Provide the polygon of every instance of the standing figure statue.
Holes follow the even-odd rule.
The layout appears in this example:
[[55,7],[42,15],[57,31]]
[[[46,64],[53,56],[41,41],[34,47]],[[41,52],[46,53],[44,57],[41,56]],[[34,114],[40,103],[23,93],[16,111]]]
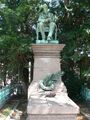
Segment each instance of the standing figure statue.
[[[49,9],[47,4],[45,3],[38,8],[40,9],[39,12],[38,24],[38,28],[40,32],[42,37],[42,41],[44,42],[45,40],[50,41],[52,38],[52,36],[56,26],[56,22],[58,18],[57,17],[55,14],[51,13]],[[45,33],[45,28],[48,27],[49,28],[48,33],[47,39]]]

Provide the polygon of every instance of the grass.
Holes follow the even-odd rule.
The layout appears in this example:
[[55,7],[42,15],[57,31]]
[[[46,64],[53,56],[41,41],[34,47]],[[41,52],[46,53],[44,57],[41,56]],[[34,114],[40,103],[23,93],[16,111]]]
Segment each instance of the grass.
[[9,101],[9,103],[8,101],[0,111],[0,118],[6,118],[11,112],[16,102],[14,101]]
[[3,110],[3,114],[4,116],[8,116],[10,113],[12,109],[13,108],[8,107],[7,108]]

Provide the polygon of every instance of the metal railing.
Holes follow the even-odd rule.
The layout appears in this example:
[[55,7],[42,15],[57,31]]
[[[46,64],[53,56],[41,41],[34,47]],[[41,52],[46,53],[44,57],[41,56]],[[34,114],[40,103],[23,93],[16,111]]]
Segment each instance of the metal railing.
[[0,90],[0,108],[5,104],[8,99],[10,99],[10,98],[13,94],[14,93],[15,85],[13,85],[11,84],[6,86]]
[[82,86],[82,91],[81,92],[82,96],[86,101],[89,100],[90,100],[90,89],[84,86]]

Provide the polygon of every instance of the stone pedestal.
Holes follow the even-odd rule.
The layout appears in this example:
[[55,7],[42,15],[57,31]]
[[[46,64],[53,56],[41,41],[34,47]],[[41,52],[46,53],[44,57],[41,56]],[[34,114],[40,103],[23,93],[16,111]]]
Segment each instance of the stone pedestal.
[[34,54],[34,72],[33,81],[39,81],[48,75],[48,74],[53,73],[54,73],[60,70],[60,51],[63,49],[64,45],[63,43],[62,45],[56,44],[58,45],[50,44],[42,44],[38,45],[32,45],[32,49]]
[[[55,44],[57,45],[51,44],[47,44],[43,45],[39,44],[41,45],[32,45],[32,49],[34,54],[34,73],[33,80],[30,86],[29,85],[28,94],[28,101],[27,112],[28,116],[27,120],[76,120],[77,115],[79,112],[79,107],[68,97],[66,88],[64,84],[60,78],[60,80],[56,85],[55,89],[52,91],[43,91],[43,90],[39,88],[39,81],[46,77],[48,74],[53,73],[54,73],[60,70],[60,53],[64,46],[64,44]],[[52,94],[50,93],[54,93],[56,94],[55,97],[47,97],[48,94]]]

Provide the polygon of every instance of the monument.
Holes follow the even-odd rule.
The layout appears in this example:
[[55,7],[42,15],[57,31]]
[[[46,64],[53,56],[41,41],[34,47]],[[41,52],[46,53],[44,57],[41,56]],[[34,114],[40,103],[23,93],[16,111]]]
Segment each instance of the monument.
[[[58,17],[53,16],[52,14],[52,17],[54,17],[53,24],[53,26],[51,26],[52,20],[51,22],[49,17],[48,19],[49,16],[47,16],[47,20],[46,17],[47,13],[46,15],[39,16],[39,20],[41,20],[38,22],[40,31],[41,33],[42,39],[43,40],[39,41],[37,39],[36,44],[32,44],[32,48],[34,56],[34,63],[33,80],[28,89],[28,100],[27,113],[28,115],[27,120],[76,120],[77,116],[77,115],[79,112],[79,107],[68,97],[67,90],[63,82],[62,81],[61,77],[63,74],[62,70],[61,72],[60,59],[60,53],[63,49],[65,45],[63,44],[58,44],[57,40],[55,39],[56,42],[51,42],[53,38],[53,33],[54,35],[56,23],[55,22],[57,18]],[[48,34],[46,39],[45,30],[44,32],[46,24],[47,25],[49,25],[49,29]],[[45,7],[46,10],[48,8],[46,4],[42,4],[40,9]],[[51,14],[50,12],[49,14]],[[47,21],[44,21],[45,20]],[[45,22],[42,22],[43,21]],[[37,37],[38,39],[38,36]]]
[[[51,13],[49,9],[47,4],[43,4],[39,6],[39,17],[37,23],[37,29],[36,33],[37,33],[36,43],[52,43],[50,42],[58,43],[57,38],[57,29],[56,22],[58,18],[55,14]],[[38,35],[39,37],[39,31],[41,34],[42,41],[41,39],[40,41]],[[54,30],[55,32],[54,38],[55,36],[54,42],[52,38],[53,38],[52,35],[53,37]],[[46,38],[45,32],[48,32],[48,34]]]

